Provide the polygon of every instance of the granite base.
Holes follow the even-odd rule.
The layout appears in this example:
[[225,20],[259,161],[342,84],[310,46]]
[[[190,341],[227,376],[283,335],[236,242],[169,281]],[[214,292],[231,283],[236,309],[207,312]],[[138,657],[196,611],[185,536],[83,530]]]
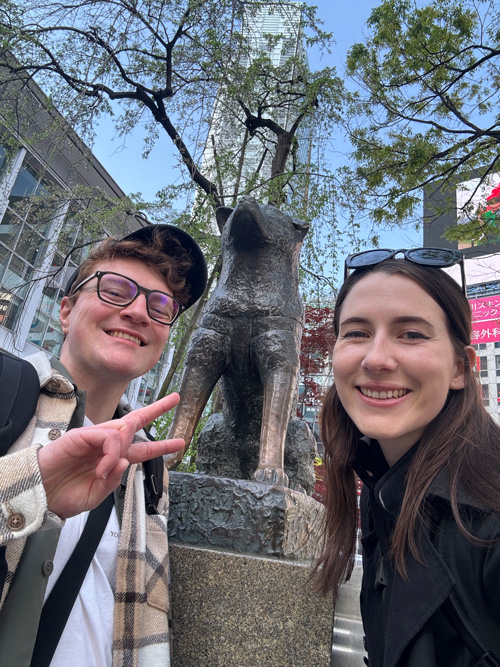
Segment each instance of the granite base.
[[248,555],[201,547],[171,544],[170,549],[172,580],[173,647],[175,667],[329,667],[331,663],[334,607],[332,598],[314,594],[308,581],[310,566],[309,562]]

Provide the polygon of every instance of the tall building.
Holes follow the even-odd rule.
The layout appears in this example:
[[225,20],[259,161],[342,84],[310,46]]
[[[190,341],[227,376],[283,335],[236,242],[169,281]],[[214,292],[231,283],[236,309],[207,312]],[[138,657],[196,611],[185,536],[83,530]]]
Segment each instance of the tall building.
[[[259,183],[266,183],[270,177],[272,157],[275,153],[276,137],[270,130],[261,127],[254,135],[245,125],[245,116],[240,105],[226,95],[225,89],[221,89],[216,100],[209,132],[203,156],[203,169],[222,191],[225,205],[232,205],[236,196],[249,192],[259,199]],[[307,64],[301,17],[301,7],[299,3],[278,4],[271,2],[260,5],[257,9],[248,8],[243,19],[241,32],[246,44],[239,58],[240,67],[246,68],[259,57],[266,55],[273,67],[284,66],[291,58],[300,59]],[[270,107],[265,113],[285,129],[289,130],[295,118],[296,106],[289,100],[281,99],[282,106],[277,105],[280,99],[278,91],[273,89],[269,93]],[[297,143],[296,160],[305,165],[309,163],[312,140],[312,121],[303,120],[296,135]],[[256,80],[253,95],[257,98],[270,83]],[[217,161],[221,166],[218,172]]]

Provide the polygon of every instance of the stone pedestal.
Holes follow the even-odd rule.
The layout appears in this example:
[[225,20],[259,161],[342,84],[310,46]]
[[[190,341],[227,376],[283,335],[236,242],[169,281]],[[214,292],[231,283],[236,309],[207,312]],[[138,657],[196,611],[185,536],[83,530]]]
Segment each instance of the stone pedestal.
[[172,582],[173,642],[175,667],[287,667],[291,666],[328,667],[331,663],[334,607],[332,597],[324,598],[314,594],[308,581],[312,559],[321,547],[322,506],[308,496],[288,489],[256,482],[171,472],[171,516],[169,524]]
[[333,624],[333,602],[331,598],[324,599],[312,593],[308,583],[310,568],[305,562],[237,554],[226,551],[172,544],[170,550],[172,579],[173,649],[175,667],[328,667],[331,663]]

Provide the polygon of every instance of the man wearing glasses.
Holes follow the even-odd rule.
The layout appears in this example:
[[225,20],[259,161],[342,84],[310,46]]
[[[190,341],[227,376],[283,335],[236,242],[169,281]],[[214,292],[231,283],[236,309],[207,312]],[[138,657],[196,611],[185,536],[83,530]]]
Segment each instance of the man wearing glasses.
[[[149,371],[157,363],[176,318],[202,296],[207,280],[206,263],[199,247],[188,234],[170,225],[147,226],[118,241],[110,239],[95,248],[69,281],[59,314],[64,337],[60,360],[38,353],[29,359],[39,373],[41,390],[36,413],[30,425],[0,462],[0,582],[4,586],[0,600],[0,652],[3,664],[38,667],[77,667],[145,664],[170,665],[166,486],[158,490],[158,476],[151,475],[145,461],[181,449],[183,440],[148,441],[142,428],[178,403],[175,394],[132,413],[122,395],[131,380]],[[63,611],[71,587],[77,587],[66,615]]]

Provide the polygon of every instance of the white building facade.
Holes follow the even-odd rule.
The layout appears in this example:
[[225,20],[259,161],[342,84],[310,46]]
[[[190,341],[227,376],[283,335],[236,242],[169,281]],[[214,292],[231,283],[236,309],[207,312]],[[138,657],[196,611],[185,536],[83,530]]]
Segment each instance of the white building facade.
[[[259,199],[259,183],[265,183],[271,177],[271,163],[277,137],[269,130],[262,128],[253,136],[245,127],[245,116],[240,107],[233,101],[229,102],[225,93],[221,90],[215,103],[209,132],[203,155],[203,170],[214,182],[218,182],[226,206],[234,205],[236,197],[245,194],[251,194]],[[247,13],[243,20],[241,32],[247,43],[239,64],[247,68],[253,60],[265,54],[273,67],[284,66],[291,57],[300,58],[307,64],[301,16],[301,7],[299,3],[276,4],[270,1]],[[312,143],[312,120],[303,119],[296,134],[297,145],[296,160],[305,166],[309,162]],[[271,106],[266,114],[286,130],[290,129],[295,117],[293,104],[287,103],[281,108]],[[222,165],[220,178],[216,164],[217,160]],[[258,89],[254,92],[259,95]]]

